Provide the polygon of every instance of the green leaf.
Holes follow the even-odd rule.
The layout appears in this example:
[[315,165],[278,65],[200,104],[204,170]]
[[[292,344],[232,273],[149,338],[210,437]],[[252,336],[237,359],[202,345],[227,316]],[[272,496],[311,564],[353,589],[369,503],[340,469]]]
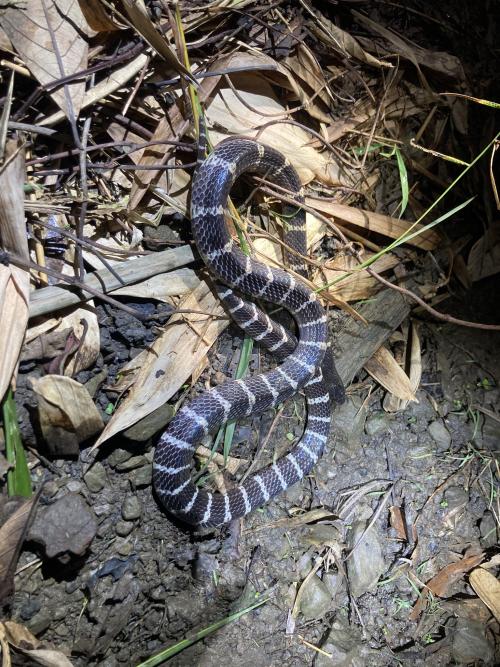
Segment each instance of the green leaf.
[[7,488],[9,496],[15,496],[32,497],[32,487],[30,473],[27,463],[25,451],[23,447],[18,424],[16,409],[11,388],[9,389],[2,402],[2,408],[6,445],[6,460],[14,466],[7,472]]

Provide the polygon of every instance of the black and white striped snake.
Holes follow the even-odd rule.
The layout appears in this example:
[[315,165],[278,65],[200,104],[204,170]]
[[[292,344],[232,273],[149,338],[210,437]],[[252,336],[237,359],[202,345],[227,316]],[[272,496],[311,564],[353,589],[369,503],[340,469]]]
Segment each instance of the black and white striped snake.
[[[305,254],[305,215],[300,208],[303,192],[297,173],[280,152],[251,140],[239,138],[222,142],[201,165],[194,177],[191,199],[191,215],[193,235],[200,254],[213,275],[225,285],[217,286],[218,294],[234,321],[251,337],[276,356],[283,363],[274,370],[254,377],[226,382],[200,395],[179,410],[160,439],[155,452],[153,468],[153,481],[157,495],[166,509],[187,523],[202,527],[214,527],[244,516],[306,476],[321,455],[328,437],[330,426],[331,396],[342,401],[343,388],[334,368],[330,350],[327,355],[327,317],[314,292],[292,274],[276,268],[271,268],[244,254],[232,239],[224,219],[224,211],[232,185],[242,172],[253,172],[262,175],[295,194],[300,207],[283,211],[286,216],[285,242],[298,252],[287,257],[289,266],[297,273],[304,275],[304,262],[297,256]],[[307,424],[301,440],[290,453],[226,493],[211,493],[195,486],[191,478],[191,466],[195,447],[205,435],[213,432],[227,421],[261,413],[291,397],[303,388],[308,410]],[[241,294],[283,306],[292,314],[297,324],[298,341],[253,304],[243,299],[234,290]]]

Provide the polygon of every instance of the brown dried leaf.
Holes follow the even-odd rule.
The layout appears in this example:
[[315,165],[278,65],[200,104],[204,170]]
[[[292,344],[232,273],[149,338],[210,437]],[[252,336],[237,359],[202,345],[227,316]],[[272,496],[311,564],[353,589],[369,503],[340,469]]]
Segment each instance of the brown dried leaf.
[[123,369],[121,373],[130,374],[132,370],[137,370],[131,391],[121,403],[96,443],[96,447],[113,435],[122,431],[161,406],[172,397],[187,380],[200,363],[221,332],[227,327],[228,320],[224,318],[224,311],[220,303],[213,295],[206,283],[201,282],[199,286],[179,304],[179,308],[211,313],[213,317],[198,314],[184,315],[174,315],[169,322],[165,332],[154,343],[150,348],[139,355]]
[[4,635],[9,644],[13,646],[19,651],[34,665],[40,665],[43,667],[72,667],[73,663],[60,651],[54,649],[48,648],[46,643],[39,640],[24,626],[12,621],[6,621],[1,624],[5,634]]
[[[327,288],[329,293],[347,302],[360,300],[369,298],[378,292],[381,288],[380,282],[363,270],[358,270],[359,264],[352,255],[338,255],[332,260],[327,261],[322,269],[318,271],[314,281],[319,286],[327,285],[331,282],[339,280],[342,276],[346,277]],[[370,268],[380,274],[395,267],[400,261],[393,253],[386,253],[373,263]],[[364,255],[364,259],[368,259],[374,254],[367,251]]]
[[[413,223],[409,222],[371,211],[363,210],[330,201],[319,201],[315,199],[306,197],[305,203],[313,209],[333,217],[340,223],[347,223],[356,227],[379,233],[392,239],[396,239],[406,232]],[[411,239],[408,243],[425,250],[433,250],[441,241],[441,236],[432,229],[425,231]],[[422,229],[422,225],[414,225],[413,231]]]
[[386,347],[382,346],[377,351],[364,365],[365,370],[380,384],[386,389],[399,398],[408,401],[417,401],[409,379]]
[[[8,596],[12,593],[14,587],[13,580],[17,559],[27,531],[32,513],[38,499],[38,495],[22,501],[10,499],[2,504],[2,517],[3,523],[0,527],[0,602],[5,601]],[[7,513],[11,515],[6,518],[3,515]],[[17,507],[12,506],[15,502]]]
[[[422,372],[422,364],[420,338],[417,323],[412,322],[407,332],[407,337],[405,349],[405,357],[409,338],[411,347],[408,361],[405,367],[406,374],[408,375],[410,384],[412,391],[416,393],[420,383]],[[384,397],[383,406],[387,412],[395,412],[403,410],[407,407],[408,401],[402,399],[392,394],[388,394]]]
[[417,601],[409,617],[412,620],[416,620],[425,607],[429,591],[434,595],[440,597],[444,597],[451,586],[462,578],[464,574],[479,565],[483,559],[484,553],[480,553],[469,556],[465,556],[457,562],[451,563],[438,572],[432,579],[428,581],[423,593]]
[[167,63],[172,69],[180,74],[184,74],[191,79],[192,75],[178,59],[175,53],[166,40],[156,29],[148,15],[146,7],[143,0],[122,0],[122,3],[133,27]]
[[[30,0],[30,2],[8,3],[0,13],[0,23],[27,66],[43,87],[49,87],[54,81],[83,70],[87,67],[88,49],[87,41],[83,38],[83,34],[89,34],[90,30],[78,3],[73,0]],[[85,89],[85,80],[79,79],[49,92],[52,98],[69,119],[73,115],[78,118],[82,103]],[[69,109],[67,95],[69,95],[71,109]]]
[[80,7],[90,27],[97,32],[103,32],[127,29],[127,26],[117,21],[116,14],[110,15],[108,10],[100,0],[79,0]]
[[125,295],[140,298],[154,299],[160,301],[170,303],[172,296],[178,296],[190,293],[199,286],[200,281],[193,269],[182,268],[177,270],[154,276],[146,280],[136,284],[120,288],[114,291],[112,295]]
[[470,573],[469,582],[472,587],[487,607],[491,610],[498,622],[500,622],[500,582],[491,573],[480,567],[475,569]]
[[495,274],[500,271],[500,225],[493,223],[485,233],[473,246],[470,251],[467,263],[467,267],[469,278],[474,282]]
[[316,58],[309,48],[303,43],[298,43],[296,51],[296,55],[288,57],[285,62],[290,72],[289,76],[293,77],[297,82],[295,89],[298,95],[300,101],[305,107],[309,115],[324,123],[330,124],[331,120],[331,116],[329,112],[330,108],[334,103],[325,79],[323,71]]
[[[268,115],[286,111],[270,84],[260,75],[252,73],[239,73],[231,77],[236,93],[228,86],[221,85],[207,110],[207,117],[212,125],[223,129],[219,131],[211,131],[210,136],[215,145],[229,136],[242,135],[254,138],[277,149],[287,157],[296,169],[302,182],[307,183],[315,178],[328,185],[352,185],[351,178],[345,169],[341,170],[328,153],[321,153],[310,145],[311,135],[299,126],[283,123],[269,123],[270,119]],[[258,129],[265,125],[269,125],[263,129]]]
[[314,15],[315,19],[310,22],[311,31],[322,41],[329,47],[345,56],[354,58],[371,66],[387,68],[394,68],[393,64],[388,62],[382,61],[368,53],[364,50],[356,39],[349,33],[341,29],[328,19],[320,12],[309,8],[309,11]]
[[[29,287],[29,273],[16,267],[0,265],[0,321],[2,325],[0,331],[0,399],[4,394],[14,373],[23,341],[28,319]],[[25,171],[24,164],[24,151],[16,141],[9,141],[6,145],[6,160],[0,171],[0,247],[5,250],[26,260],[29,258],[24,210],[24,199],[23,188]]]
[[[124,66],[116,69],[107,77],[98,83],[97,85],[85,92],[81,106],[82,109],[88,107],[119,89],[142,70],[148,59],[147,54],[140,54]],[[57,112],[40,121],[39,125],[48,127],[57,123],[64,119],[64,112]]]
[[38,397],[38,406],[41,429],[47,443],[64,449],[67,453],[76,454],[79,450],[78,445],[102,430],[104,425],[102,419],[87,390],[83,385],[68,377],[57,375],[48,375],[43,377],[31,379],[32,386]]

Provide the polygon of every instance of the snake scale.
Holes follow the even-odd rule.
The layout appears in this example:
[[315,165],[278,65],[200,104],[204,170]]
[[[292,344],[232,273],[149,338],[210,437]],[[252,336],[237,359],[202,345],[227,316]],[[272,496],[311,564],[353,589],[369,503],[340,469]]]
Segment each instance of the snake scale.
[[[327,354],[327,317],[314,292],[290,273],[267,266],[244,254],[232,239],[224,218],[224,211],[232,185],[243,172],[252,172],[263,176],[295,194],[297,202],[303,201],[303,190],[296,171],[280,152],[252,140],[238,138],[222,142],[201,165],[194,176],[191,197],[191,221],[193,234],[199,253],[214,277],[223,284],[217,286],[218,295],[233,319],[246,333],[274,355],[282,363],[272,371],[246,379],[230,380],[198,396],[179,410],[159,440],[154,456],[153,481],[157,496],[166,509],[185,522],[200,527],[214,527],[244,516],[300,480],[308,474],[321,455],[329,434],[332,395],[335,400],[342,401],[343,388],[334,368],[330,350]],[[308,411],[307,424],[302,438],[290,453],[226,493],[214,493],[198,488],[190,478],[195,447],[201,439],[228,421],[264,412],[289,398],[302,389],[305,393]],[[297,253],[287,257],[288,264],[295,273],[305,275],[305,266],[299,256],[305,254],[305,214],[299,207],[283,211],[287,216],[285,240]],[[247,296],[285,307],[295,319],[298,333],[297,340],[252,303],[246,300]]]

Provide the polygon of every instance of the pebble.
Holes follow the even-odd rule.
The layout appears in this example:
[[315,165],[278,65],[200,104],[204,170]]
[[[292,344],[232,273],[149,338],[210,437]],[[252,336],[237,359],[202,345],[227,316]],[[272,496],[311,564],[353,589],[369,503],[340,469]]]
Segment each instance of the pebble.
[[150,486],[152,482],[152,467],[149,463],[147,466],[133,470],[130,476],[130,481],[135,488],[139,488],[143,487]]
[[122,504],[121,512],[124,520],[128,521],[132,521],[137,519],[141,517],[142,511],[142,506],[137,496],[133,495],[128,495],[125,499]]
[[377,582],[381,575],[387,570],[387,565],[383,557],[382,550],[376,526],[372,526],[367,532],[366,529],[367,523],[363,521],[356,521],[353,526],[349,541],[350,548],[355,547],[350,558],[347,560],[347,567],[351,593],[356,598],[369,591],[375,590]]
[[332,596],[326,584],[315,574],[309,579],[303,592],[300,602],[300,611],[306,620],[312,620],[321,618],[331,609],[332,601]]
[[124,472],[129,471],[144,465],[148,461],[144,455],[139,455],[137,456],[133,456],[115,465],[116,469],[120,472]]
[[453,635],[451,654],[456,664],[468,664],[483,661],[483,664],[490,664],[493,658],[493,647],[487,639],[484,632],[484,625],[482,622],[469,619],[458,619]]
[[174,415],[176,409],[171,405],[163,405],[124,431],[124,436],[130,440],[138,442],[144,442],[148,440],[165,427]]
[[448,450],[451,444],[451,435],[444,424],[442,420],[437,420],[430,423],[428,427],[429,433],[436,444],[438,451],[444,451]]
[[123,463],[132,457],[132,453],[126,449],[117,448],[112,452],[108,458],[108,462],[111,467],[114,468]]
[[481,536],[480,541],[483,548],[494,548],[497,544],[497,525],[494,517],[491,512],[485,512],[480,522],[479,527]]
[[101,462],[97,461],[85,474],[83,478],[86,485],[89,490],[93,493],[97,493],[103,489],[107,481],[105,468]]
[[115,531],[118,536],[125,537],[129,535],[132,531],[134,527],[133,522],[123,521],[121,520],[116,523],[115,527]]
[[365,423],[365,431],[367,435],[372,436],[382,432],[387,431],[389,427],[389,420],[388,415],[382,412],[378,412],[380,413],[373,414],[368,417]]

